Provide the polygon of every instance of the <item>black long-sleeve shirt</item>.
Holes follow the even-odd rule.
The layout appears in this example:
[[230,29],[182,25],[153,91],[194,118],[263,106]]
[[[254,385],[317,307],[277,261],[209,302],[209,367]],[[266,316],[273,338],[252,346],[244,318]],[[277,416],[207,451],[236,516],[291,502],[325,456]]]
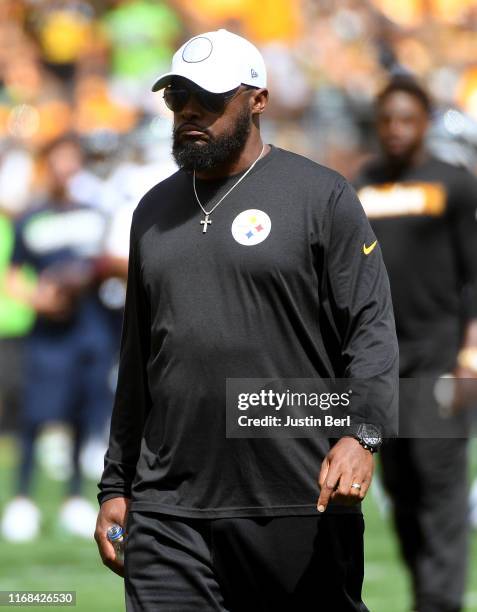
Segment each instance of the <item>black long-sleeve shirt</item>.
[[419,371],[447,372],[454,368],[466,320],[477,319],[477,179],[466,170],[429,156],[419,166],[406,168],[396,173],[378,160],[364,168],[357,182],[358,193],[381,246],[390,281],[400,349],[401,375],[408,376]]
[[[225,436],[225,378],[375,378],[383,381],[389,397],[382,397],[385,406],[392,406],[397,372],[397,347],[388,281],[378,245],[365,255],[363,245],[371,246],[375,239],[355,193],[339,174],[299,156],[274,147],[211,215],[212,224],[202,233],[203,215],[194,197],[190,173],[179,171],[146,193],[135,212],[131,232],[129,273],[117,391],[99,501],[118,496],[132,497],[131,509],[162,512],[185,517],[205,517],[304,514],[316,514],[317,476],[330,442],[319,437],[294,439],[232,439]],[[237,176],[218,181],[197,181],[198,195],[207,209],[237,180]],[[331,505],[329,511],[347,511]]]

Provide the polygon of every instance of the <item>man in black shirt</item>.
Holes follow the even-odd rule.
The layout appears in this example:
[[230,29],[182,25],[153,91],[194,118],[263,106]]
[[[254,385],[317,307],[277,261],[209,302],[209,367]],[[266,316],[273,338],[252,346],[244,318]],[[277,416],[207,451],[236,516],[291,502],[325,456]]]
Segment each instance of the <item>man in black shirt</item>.
[[[164,100],[174,114],[173,152],[181,170],[146,193],[135,212],[131,230],[129,273],[118,384],[112,420],[110,441],[98,498],[101,506],[95,535],[104,564],[125,577],[127,607],[131,610],[328,610],[367,610],[361,599],[363,565],[361,501],[369,487],[379,435],[369,436],[369,423],[334,442],[315,435],[308,438],[227,438],[225,426],[226,380],[239,378],[372,379],[387,389],[381,399],[391,421],[397,381],[397,347],[388,281],[379,248],[355,193],[340,175],[307,159],[261,142],[259,118],[268,100],[264,59],[251,43],[222,29],[190,39],[173,57],[172,71],[159,79],[153,90],[164,89]],[[128,533],[124,569],[106,538],[106,531],[114,522],[125,526]]]
[[381,246],[390,281],[400,352],[400,375],[421,381],[410,389],[410,393],[401,392],[401,439],[391,441],[381,452],[384,481],[393,501],[395,522],[404,558],[412,575],[415,609],[421,612],[454,612],[461,609],[464,589],[467,554],[466,545],[468,521],[466,441],[441,428],[439,438],[432,437],[438,409],[432,393],[416,393],[417,389],[425,389],[428,380],[451,373],[458,377],[476,377],[477,335],[477,231],[476,222],[477,200],[477,180],[468,172],[432,157],[425,148],[425,137],[429,121],[430,101],[425,91],[411,79],[402,77],[392,80],[377,101],[377,129],[384,156],[364,169],[358,181],[358,194]]

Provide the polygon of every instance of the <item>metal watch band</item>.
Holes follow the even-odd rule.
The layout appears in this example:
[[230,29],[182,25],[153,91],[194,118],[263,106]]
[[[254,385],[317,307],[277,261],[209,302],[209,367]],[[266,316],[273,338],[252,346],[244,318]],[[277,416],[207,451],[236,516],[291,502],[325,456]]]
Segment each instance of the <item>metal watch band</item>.
[[377,452],[378,450],[378,448],[370,446],[363,440],[357,436],[355,436],[355,439],[360,443],[362,447],[369,451],[373,454]]

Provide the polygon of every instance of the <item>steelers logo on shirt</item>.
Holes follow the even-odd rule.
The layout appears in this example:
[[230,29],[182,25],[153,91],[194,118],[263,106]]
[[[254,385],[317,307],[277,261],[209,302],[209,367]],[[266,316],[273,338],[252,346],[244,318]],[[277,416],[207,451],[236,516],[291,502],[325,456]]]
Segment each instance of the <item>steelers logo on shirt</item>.
[[231,227],[231,231],[234,238],[239,244],[246,246],[254,246],[264,241],[268,236],[271,230],[271,221],[269,216],[263,211],[255,209],[250,209],[240,213],[234,220]]

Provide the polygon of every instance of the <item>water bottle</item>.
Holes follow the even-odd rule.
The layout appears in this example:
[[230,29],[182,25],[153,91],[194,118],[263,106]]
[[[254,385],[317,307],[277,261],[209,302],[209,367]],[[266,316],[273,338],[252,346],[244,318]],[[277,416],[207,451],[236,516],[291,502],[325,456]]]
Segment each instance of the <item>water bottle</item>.
[[124,540],[125,540],[123,528],[117,524],[113,524],[107,531],[107,537],[113,546],[115,550],[116,554],[116,560],[123,562],[124,560]]

